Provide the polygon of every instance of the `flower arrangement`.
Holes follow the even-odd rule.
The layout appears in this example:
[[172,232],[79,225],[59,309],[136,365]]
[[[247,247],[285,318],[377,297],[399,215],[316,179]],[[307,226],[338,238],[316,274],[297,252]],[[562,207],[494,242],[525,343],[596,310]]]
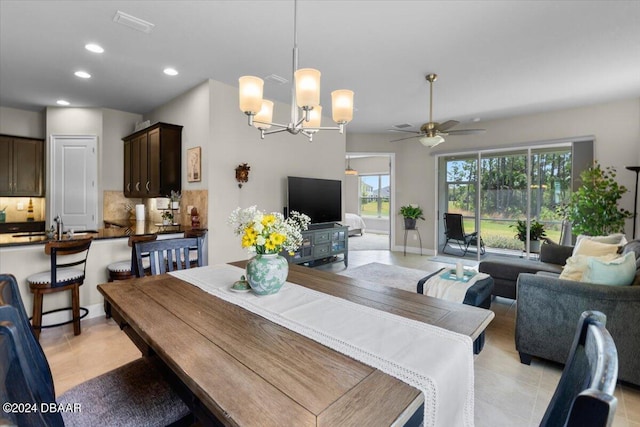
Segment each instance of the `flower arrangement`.
[[234,228],[235,234],[241,236],[242,247],[258,254],[277,254],[284,250],[293,252],[299,248],[303,241],[301,231],[306,230],[310,222],[310,218],[306,215],[291,210],[288,219],[278,212],[266,213],[259,211],[255,205],[245,209],[237,208],[230,215],[228,221]]
[[177,202],[179,203],[181,199],[181,195],[180,191],[177,191],[171,190],[170,197],[171,202]]

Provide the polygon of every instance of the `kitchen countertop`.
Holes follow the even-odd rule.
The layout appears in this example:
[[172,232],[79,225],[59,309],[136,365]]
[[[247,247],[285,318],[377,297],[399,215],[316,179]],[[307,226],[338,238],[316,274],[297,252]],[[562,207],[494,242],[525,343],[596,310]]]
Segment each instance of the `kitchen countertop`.
[[[148,221],[134,221],[120,220],[110,221],[104,220],[105,227],[97,230],[81,230],[74,232],[74,238],[78,238],[87,236],[91,236],[96,240],[122,238],[127,238],[131,235],[140,234],[165,234],[182,233],[192,228],[191,225],[174,224],[166,226]],[[0,248],[31,245],[43,244],[49,241],[44,232],[22,232],[14,233],[0,234]]]

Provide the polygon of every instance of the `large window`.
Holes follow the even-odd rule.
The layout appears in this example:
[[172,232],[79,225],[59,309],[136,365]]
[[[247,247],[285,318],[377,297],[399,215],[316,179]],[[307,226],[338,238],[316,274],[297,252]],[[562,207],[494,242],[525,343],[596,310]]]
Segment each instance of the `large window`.
[[359,175],[359,182],[360,215],[364,216],[389,219],[389,210],[390,182],[388,174],[379,174],[377,175]]
[[[571,145],[551,147],[533,147],[510,151],[491,151],[461,155],[444,156],[440,158],[441,181],[440,186],[440,209],[452,213],[459,213],[463,215],[465,232],[470,233],[479,229],[483,240],[488,249],[500,252],[514,251],[520,255],[524,247],[523,243],[515,238],[516,231],[514,227],[518,220],[529,222],[535,220],[544,224],[547,238],[559,243],[561,230],[561,219],[555,210],[558,206],[567,202],[571,192],[572,152]],[[445,236],[441,230],[441,240]]]

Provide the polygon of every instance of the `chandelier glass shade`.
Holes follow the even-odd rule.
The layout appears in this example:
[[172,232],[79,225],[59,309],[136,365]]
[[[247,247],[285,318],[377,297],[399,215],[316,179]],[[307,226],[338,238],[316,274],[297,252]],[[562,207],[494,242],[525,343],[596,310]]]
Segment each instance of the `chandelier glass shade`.
[[331,127],[321,127],[321,120],[322,107],[320,105],[320,71],[309,68],[298,69],[297,26],[297,0],[294,4],[293,80],[291,100],[291,115],[290,122],[286,124],[273,123],[273,102],[263,99],[263,92],[264,82],[261,78],[253,76],[244,76],[239,78],[239,106],[241,111],[248,116],[248,124],[260,130],[262,139],[269,134],[286,131],[295,135],[300,133],[308,137],[311,142],[314,134],[321,130],[337,130],[341,133],[345,132],[343,127],[353,119],[353,103],[354,95],[353,91],[345,89],[338,90],[331,92],[332,106],[332,119],[338,125]]

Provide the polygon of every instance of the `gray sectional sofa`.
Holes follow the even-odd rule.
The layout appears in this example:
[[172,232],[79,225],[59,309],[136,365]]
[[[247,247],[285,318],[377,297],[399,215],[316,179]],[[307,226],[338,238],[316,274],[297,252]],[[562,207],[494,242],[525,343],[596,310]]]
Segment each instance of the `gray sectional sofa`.
[[[632,286],[610,286],[562,280],[555,275],[547,272],[535,274],[528,272],[520,272],[517,279],[517,300],[515,344],[522,363],[529,364],[533,356],[561,363],[566,362],[578,321],[582,312],[588,310],[602,311],[607,317],[606,326],[613,338],[617,348],[619,364],[619,379],[640,386],[640,241],[634,239],[622,248],[622,253],[635,252],[636,262],[636,275]],[[558,254],[565,250],[560,247],[548,248]]]

